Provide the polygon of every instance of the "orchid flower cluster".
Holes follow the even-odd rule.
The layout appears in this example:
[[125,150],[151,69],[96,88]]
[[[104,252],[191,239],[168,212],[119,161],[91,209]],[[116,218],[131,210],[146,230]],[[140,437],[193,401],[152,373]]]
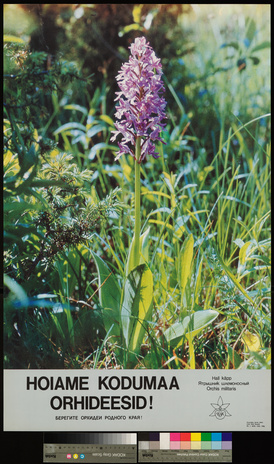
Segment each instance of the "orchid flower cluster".
[[122,154],[130,154],[135,159],[135,186],[134,205],[135,209],[134,222],[134,234],[131,248],[129,253],[128,262],[132,264],[126,267],[129,269],[137,267],[141,262],[142,238],[140,235],[141,229],[140,196],[141,189],[140,178],[140,169],[141,163],[149,154],[158,159],[159,153],[156,153],[155,142],[158,141],[164,142],[160,135],[161,132],[166,125],[161,122],[165,117],[165,111],[166,101],[161,95],[164,90],[163,83],[161,79],[162,71],[161,61],[156,56],[151,46],[146,41],[145,37],[136,38],[130,47],[131,55],[128,62],[124,63],[116,78],[120,91],[116,93],[118,102],[115,115],[117,119],[115,125],[116,130],[110,141],[116,140],[117,135],[122,135],[121,141],[118,141],[119,151],[115,159],[119,159]]
[[[160,133],[166,125],[161,122],[165,117],[165,111],[166,101],[161,95],[164,90],[164,86],[161,79],[162,71],[161,61],[156,56],[152,48],[144,37],[136,38],[130,47],[131,55],[128,62],[124,63],[116,78],[120,91],[116,92],[118,103],[115,115],[117,119],[115,126],[117,130],[113,131],[112,142],[116,139],[117,135],[122,134],[122,139],[118,144],[120,150],[115,159],[116,160],[123,154],[129,154],[140,163],[149,155],[158,158],[159,153],[156,153],[155,142],[158,141],[164,142],[160,135]],[[140,145],[138,154],[136,153],[137,139]]]

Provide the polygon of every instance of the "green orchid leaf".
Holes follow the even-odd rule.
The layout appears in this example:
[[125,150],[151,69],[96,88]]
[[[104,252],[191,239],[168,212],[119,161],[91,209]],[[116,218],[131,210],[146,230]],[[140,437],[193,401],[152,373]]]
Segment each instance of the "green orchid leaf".
[[121,290],[114,276],[107,265],[105,263],[95,252],[91,252],[96,264],[99,280],[99,301],[102,308],[102,316],[105,329],[107,331],[113,326],[111,333],[116,336],[120,335],[120,324],[121,326],[120,310]]
[[214,310],[202,310],[194,313],[190,316],[185,317],[182,322],[177,322],[170,326],[164,333],[166,340],[173,346],[177,346],[183,337],[189,338],[190,336],[193,338],[202,330],[208,325],[210,324],[218,317],[219,313]]
[[126,280],[124,288],[123,302],[121,312],[122,325],[125,342],[129,352],[129,358],[131,357],[131,353],[138,355],[149,323],[152,317],[153,297],[153,276],[147,264],[141,264],[131,271]]
[[[148,262],[149,256],[149,243],[148,241],[150,228],[148,228],[140,237],[140,247],[141,253],[140,260],[139,264],[143,264],[147,262]],[[126,275],[128,276],[131,271],[133,270],[134,266],[134,242],[135,238],[134,236],[129,249],[129,251],[128,258],[126,266]]]

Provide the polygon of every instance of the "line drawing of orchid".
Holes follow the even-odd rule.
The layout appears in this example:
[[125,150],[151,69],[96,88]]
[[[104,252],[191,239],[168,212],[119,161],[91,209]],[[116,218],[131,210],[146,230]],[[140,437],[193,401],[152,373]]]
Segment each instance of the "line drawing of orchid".
[[210,414],[211,418],[212,416],[218,418],[216,419],[221,420],[223,419],[227,416],[231,416],[231,415],[227,410],[227,409],[230,404],[231,403],[224,403],[222,398],[221,395],[218,399],[217,403],[211,403],[211,405],[214,409],[214,411]]

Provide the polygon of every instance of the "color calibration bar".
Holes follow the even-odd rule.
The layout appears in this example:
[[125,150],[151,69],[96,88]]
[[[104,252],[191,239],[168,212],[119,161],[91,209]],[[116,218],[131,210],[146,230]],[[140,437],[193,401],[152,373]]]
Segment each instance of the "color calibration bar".
[[43,463],[66,463],[70,464],[79,463],[120,463],[133,464],[137,463],[137,433],[60,433],[44,433]]
[[103,433],[91,432],[44,432],[44,443],[80,444],[91,444],[126,445],[128,444],[137,445],[137,433],[115,433],[111,432],[109,433],[101,432]]
[[138,458],[139,462],[226,462],[232,462],[232,433],[191,433],[187,432],[175,433],[150,433],[138,433]]

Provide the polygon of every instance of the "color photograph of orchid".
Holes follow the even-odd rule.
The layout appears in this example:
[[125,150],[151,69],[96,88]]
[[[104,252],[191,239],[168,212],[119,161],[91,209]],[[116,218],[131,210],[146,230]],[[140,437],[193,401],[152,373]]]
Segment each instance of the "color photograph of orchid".
[[270,123],[270,5],[134,4],[62,4],[40,5],[11,4],[4,6],[4,283],[4,368],[13,369],[271,369],[271,238],[270,207],[271,192]]

